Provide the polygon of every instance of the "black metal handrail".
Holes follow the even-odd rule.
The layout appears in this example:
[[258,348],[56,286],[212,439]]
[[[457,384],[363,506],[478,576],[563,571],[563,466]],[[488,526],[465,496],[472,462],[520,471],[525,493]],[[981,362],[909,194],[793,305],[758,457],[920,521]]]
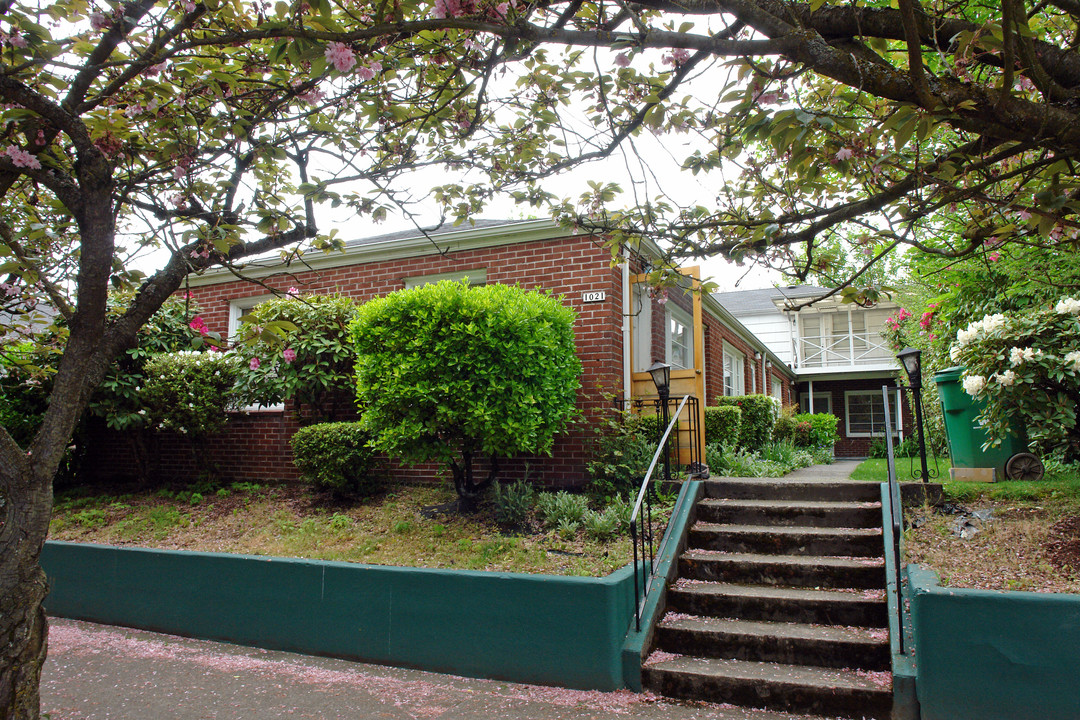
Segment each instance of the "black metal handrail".
[[[639,631],[642,610],[654,577],[656,555],[653,551],[653,543],[651,502],[653,491],[651,482],[653,473],[664,453],[670,451],[667,442],[672,430],[678,422],[680,413],[689,402],[697,400],[686,394],[682,399],[667,426],[663,431],[649,467],[640,486],[630,519],[630,527],[634,561],[635,613],[635,629]],[[648,573],[640,566],[645,562],[646,549],[646,540],[649,560]],[[698,443],[691,441],[691,448]],[[644,506],[645,514],[641,514]]]
[[[615,404],[621,411],[631,411],[640,416],[645,415],[648,410],[657,417],[663,417],[666,409],[668,418],[679,418],[679,431],[674,433],[669,438],[669,458],[675,458],[678,463],[684,457],[688,459],[685,465],[688,472],[693,474],[704,467],[703,450],[701,445],[699,403],[698,398],[688,395],[682,398],[676,397],[662,399],[657,397],[639,397],[628,400],[621,398],[615,399]],[[680,419],[681,409],[671,412],[670,409],[677,404],[682,408],[681,401],[687,398],[688,413]],[[654,441],[658,443],[665,428],[658,427]],[[685,438],[687,442],[686,448],[682,445]]]
[[886,385],[882,387],[885,419],[889,496],[889,516],[892,529],[892,548],[894,564],[897,617],[897,637],[899,654],[904,655],[904,633],[902,587],[902,573],[900,539],[903,525],[903,510],[899,486],[896,475],[894,450],[891,433],[887,429],[892,427],[889,406],[889,392],[892,388]]

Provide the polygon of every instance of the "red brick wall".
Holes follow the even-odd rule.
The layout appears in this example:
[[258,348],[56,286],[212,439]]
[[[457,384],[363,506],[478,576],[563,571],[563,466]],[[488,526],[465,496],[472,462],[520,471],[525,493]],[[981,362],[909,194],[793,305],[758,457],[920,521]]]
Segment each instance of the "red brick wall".
[[[585,480],[589,419],[611,407],[607,394],[622,392],[622,300],[621,269],[611,265],[610,251],[589,236],[541,241],[317,270],[292,271],[260,280],[263,284],[282,292],[294,286],[306,293],[340,293],[361,302],[403,288],[405,278],[482,268],[486,270],[487,283],[518,284],[527,289],[539,287],[563,297],[563,302],[579,312],[575,324],[575,341],[583,369],[578,401],[584,419],[556,441],[552,458],[524,458],[504,463],[506,476],[523,475],[527,461],[531,479],[552,486],[579,484]],[[225,434],[208,439],[200,450],[201,461],[216,464],[223,477],[239,480],[295,479],[288,442],[297,425],[289,413],[255,413],[233,417]],[[238,280],[190,289],[204,319],[211,331],[227,333],[230,301],[269,293],[264,285]],[[89,466],[100,476],[129,476],[137,465],[121,439],[100,437],[91,443],[97,451]],[[163,438],[161,471],[172,477],[191,477],[199,471],[184,438]],[[396,476],[430,480],[439,469],[432,465],[389,469]],[[598,303],[582,303],[583,291],[606,291],[606,300]]]

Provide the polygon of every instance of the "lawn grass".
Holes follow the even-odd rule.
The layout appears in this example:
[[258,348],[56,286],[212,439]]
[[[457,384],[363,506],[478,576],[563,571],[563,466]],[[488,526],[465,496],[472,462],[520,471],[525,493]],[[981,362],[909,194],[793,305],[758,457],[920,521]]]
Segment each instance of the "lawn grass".
[[[938,463],[939,477],[931,480],[942,484],[946,500],[957,502],[969,502],[979,500],[1008,500],[1037,501],[1055,498],[1080,501],[1080,472],[1075,468],[1068,467],[1058,470],[1051,469],[1040,481],[1004,481],[993,483],[986,483],[966,481],[953,481],[948,478],[951,465],[948,459],[940,459]],[[868,459],[855,468],[851,476],[853,480],[883,482],[887,481],[887,461],[883,459]],[[906,482],[911,476],[911,460],[903,457],[896,460],[899,479]],[[918,474],[918,459],[914,459],[914,475]],[[935,471],[934,462],[929,462],[931,472]]]
[[[238,483],[197,493],[185,489],[91,494],[84,490],[58,495],[50,528],[50,539],[120,545],[317,559],[400,566],[603,576],[630,562],[632,549],[626,536],[600,542],[581,531],[569,536],[541,529],[535,521],[520,529],[500,527],[487,507],[472,515],[450,514],[426,517],[420,509],[454,500],[454,490],[443,486],[401,485],[377,496],[349,503],[314,495],[304,487]],[[657,519],[659,533],[671,508]]]

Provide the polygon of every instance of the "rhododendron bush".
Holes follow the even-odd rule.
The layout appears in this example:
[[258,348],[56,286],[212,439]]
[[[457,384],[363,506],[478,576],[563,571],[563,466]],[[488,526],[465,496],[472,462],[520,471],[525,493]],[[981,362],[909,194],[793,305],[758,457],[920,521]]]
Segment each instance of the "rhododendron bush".
[[294,288],[287,296],[262,303],[242,318],[236,352],[242,360],[235,390],[239,404],[271,406],[291,400],[303,424],[336,419],[339,413],[353,408],[352,390],[355,355],[349,337],[348,328],[357,308],[351,299],[336,296],[301,295]]
[[1080,300],[1067,296],[1051,307],[1020,313],[986,315],[960,330],[950,351],[950,359],[965,367],[961,382],[965,391],[985,404],[979,418],[991,437],[990,444],[998,444],[1010,431],[1010,426],[1026,427],[1028,439],[1043,451],[1056,453],[1072,461],[1080,455],[1080,429],[1077,425],[1077,409],[1080,404]]

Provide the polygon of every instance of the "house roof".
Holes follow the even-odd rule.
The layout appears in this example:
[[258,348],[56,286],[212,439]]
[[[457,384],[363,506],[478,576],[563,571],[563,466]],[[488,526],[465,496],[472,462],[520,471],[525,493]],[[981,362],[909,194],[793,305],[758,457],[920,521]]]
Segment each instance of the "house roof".
[[826,295],[830,290],[818,286],[808,285],[790,285],[770,288],[718,293],[714,293],[713,297],[727,310],[736,317],[751,315],[768,314],[776,313],[778,309],[776,301],[787,299],[803,299]]

